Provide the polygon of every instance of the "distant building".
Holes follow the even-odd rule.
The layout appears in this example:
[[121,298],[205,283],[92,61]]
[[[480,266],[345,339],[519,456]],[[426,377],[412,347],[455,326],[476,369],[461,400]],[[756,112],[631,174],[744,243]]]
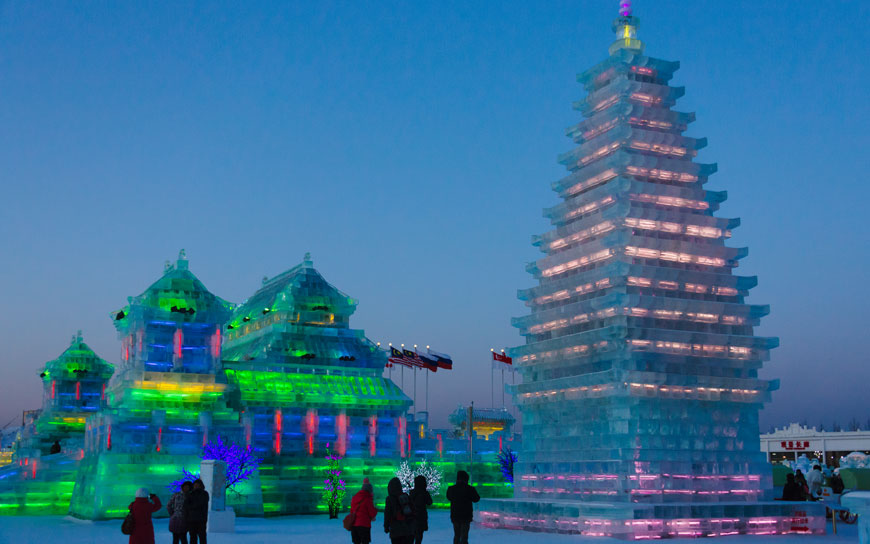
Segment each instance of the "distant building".
[[[505,409],[491,409],[473,408],[472,427],[476,439],[489,440],[493,437],[511,438],[511,429],[516,419]],[[453,427],[454,436],[461,438],[467,437],[468,415],[468,407],[460,405],[448,418]]]
[[793,423],[788,426],[760,436],[761,444],[761,450],[767,454],[768,461],[772,463],[781,462],[785,460],[795,461],[800,455],[823,460],[826,465],[833,467],[839,467],[839,458],[854,452],[861,452],[870,455],[870,431],[866,430],[852,431],[820,431],[813,427],[808,427]]
[[12,460],[13,451],[12,447],[15,440],[15,432],[0,431],[0,467],[10,464]]

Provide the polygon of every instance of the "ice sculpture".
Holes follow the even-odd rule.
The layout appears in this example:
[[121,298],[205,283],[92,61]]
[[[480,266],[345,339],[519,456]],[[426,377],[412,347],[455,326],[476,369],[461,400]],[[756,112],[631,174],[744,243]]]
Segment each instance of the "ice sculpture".
[[[209,292],[189,268],[183,250],[174,266],[167,264],[162,277],[139,296],[129,298],[126,306],[110,315],[122,342],[121,363],[106,392],[108,407],[87,420],[84,462],[78,475],[70,508],[71,514],[90,519],[112,518],[123,514],[139,486],[162,492],[176,478],[181,468],[195,469],[200,464],[199,453],[210,437],[220,436],[227,441],[242,442],[244,435],[238,412],[229,405],[228,385],[220,369],[222,327],[231,314],[232,305]],[[263,512],[256,496],[249,505],[246,494],[242,492],[237,509],[253,514]]]
[[794,471],[801,470],[803,474],[808,474],[814,465],[819,465],[823,468],[827,468],[822,463],[821,465],[819,460],[815,458],[810,458],[805,454],[801,454],[796,461],[786,460],[780,463],[790,468]]
[[527,343],[509,351],[523,378],[511,391],[523,417],[523,445],[516,468],[515,500],[485,502],[480,517],[485,526],[633,538],[824,532],[824,509],[771,502],[771,470],[759,448],[758,412],[778,383],[758,379],[758,370],[778,340],[752,334],[769,307],[744,302],[756,279],[731,273],[748,250],[724,244],[740,221],[714,215],[727,194],[703,188],[716,166],[693,160],[707,140],[683,135],[695,115],[671,110],[684,89],[669,84],[680,63],[646,57],[637,34],[638,20],[625,5],[612,26],[617,35],[608,59],[577,77],[589,94],[575,106],[586,118],[567,131],[578,147],[559,157],[570,173],[552,185],[563,202],[544,211],[554,228],[532,241],[545,255],[527,267],[539,285],[518,292],[532,312],[513,321]]
[[859,468],[861,469],[870,468],[870,456],[869,456],[862,452],[853,452],[845,456],[841,456],[839,462],[839,468]]
[[260,471],[265,512],[270,515],[311,512],[321,506],[323,455],[328,444],[341,458],[347,476],[360,481],[367,475],[375,482],[385,484],[398,459],[409,456],[411,435],[405,416],[411,401],[392,381],[382,376],[387,357],[359,330],[350,328],[350,319],[358,303],[328,283],[313,266],[307,253],[302,263],[270,279],[264,279],[262,287],[234,312],[226,327],[223,362],[228,381],[236,388],[245,412],[246,432],[257,454],[264,459]]
[[[78,336],[60,358],[47,364],[42,376],[46,393],[43,409],[28,412],[13,465],[0,468],[0,514],[70,514],[87,519],[122,518],[137,488],[146,487],[167,499],[170,484],[181,477],[183,469],[196,473],[204,444],[217,439],[251,449],[264,461],[250,479],[236,485],[227,502],[241,516],[316,512],[324,507],[321,501],[323,454],[328,445],[343,457],[342,464],[349,485],[356,486],[365,477],[384,488],[402,459],[428,459],[450,479],[460,469],[469,470],[468,441],[427,431],[424,416],[415,421],[407,415],[411,401],[390,379],[383,376],[386,354],[348,323],[358,302],[339,291],[318,274],[308,254],[301,264],[267,281],[250,299],[237,308],[209,292],[190,270],[183,251],[174,265],[167,265],[158,281],[111,316],[121,341],[121,363],[106,388],[113,367],[95,355]],[[507,496],[512,489],[503,483],[494,457],[501,448],[503,433],[497,431],[475,448],[474,473],[487,496]],[[55,439],[61,440],[62,454],[49,454]]]
[[80,331],[72,339],[70,346],[56,359],[48,362],[39,374],[44,386],[42,410],[29,412],[15,442],[9,465],[0,469],[0,514],[63,514],[67,512],[76,476],[83,454],[86,418],[105,405],[105,388],[115,368],[97,355],[84,341]]

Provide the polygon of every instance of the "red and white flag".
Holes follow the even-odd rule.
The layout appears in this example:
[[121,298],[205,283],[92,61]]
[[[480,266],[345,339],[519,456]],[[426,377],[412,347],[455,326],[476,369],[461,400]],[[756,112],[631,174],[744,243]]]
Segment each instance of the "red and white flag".
[[492,352],[493,361],[504,363],[512,366],[512,358],[508,356],[503,352],[500,353],[493,351]]

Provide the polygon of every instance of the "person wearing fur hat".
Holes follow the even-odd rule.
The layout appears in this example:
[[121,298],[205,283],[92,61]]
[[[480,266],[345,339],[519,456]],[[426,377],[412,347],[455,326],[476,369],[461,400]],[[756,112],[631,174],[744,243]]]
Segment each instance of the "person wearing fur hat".
[[375,520],[377,513],[373,501],[373,488],[367,476],[363,481],[360,491],[355,494],[352,498],[350,510],[354,517],[353,525],[351,529],[351,535],[353,544],[369,544],[371,541],[371,523]]

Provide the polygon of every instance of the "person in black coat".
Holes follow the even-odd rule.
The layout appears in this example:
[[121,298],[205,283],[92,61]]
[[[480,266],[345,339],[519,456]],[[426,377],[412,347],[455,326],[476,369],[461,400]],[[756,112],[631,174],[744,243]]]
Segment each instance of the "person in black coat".
[[190,538],[188,544],[207,544],[207,526],[209,502],[209,495],[204,486],[202,480],[198,479],[193,482],[193,489],[188,496],[185,502],[185,517],[187,524]]
[[471,523],[473,519],[473,504],[479,501],[480,497],[477,491],[474,487],[469,485],[469,474],[465,471],[459,471],[457,474],[457,481],[455,485],[449,487],[446,495],[451,504],[450,517],[454,527],[454,544],[468,544],[468,536]]
[[423,533],[428,530],[428,514],[427,507],[433,504],[432,498],[427,489],[427,481],[424,475],[417,475],[414,480],[414,487],[409,494],[414,509],[415,519],[415,537],[414,544],[421,544],[423,540]]
[[801,486],[797,482],[794,474],[789,473],[786,475],[787,481],[783,488],[782,500],[787,501],[805,501],[805,495]]
[[839,474],[839,469],[836,469],[830,479],[829,484],[834,494],[842,494],[845,487],[842,478]]
[[385,501],[384,516],[384,531],[390,535],[390,539],[393,544],[414,544],[414,519],[413,506],[408,495],[404,493],[400,479],[394,477],[389,481],[387,486],[388,494]]
[[805,498],[801,500],[806,500],[806,496],[809,492],[809,489],[806,478],[801,469],[797,469],[795,472],[795,482],[800,486],[803,491],[804,497]]

